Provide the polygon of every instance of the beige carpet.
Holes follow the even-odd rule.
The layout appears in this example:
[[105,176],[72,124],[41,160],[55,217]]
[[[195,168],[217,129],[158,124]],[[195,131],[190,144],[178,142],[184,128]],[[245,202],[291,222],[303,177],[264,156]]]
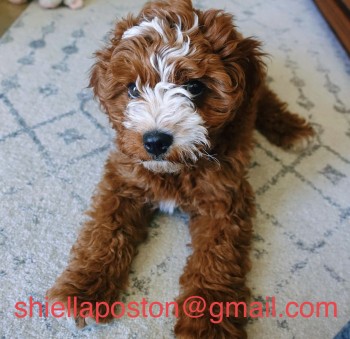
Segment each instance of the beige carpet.
[[[16,301],[27,301],[31,295],[36,301],[45,302],[43,295],[66,265],[69,250],[84,219],[83,214],[98,180],[110,147],[113,134],[86,87],[92,52],[99,47],[115,19],[140,8],[143,1],[97,1],[87,1],[84,10],[74,12],[64,8],[45,12],[34,1],[0,41],[0,324],[0,338],[172,338],[173,318],[124,318],[102,328],[88,328],[79,332],[51,317],[17,319],[14,315]],[[255,224],[254,248],[252,252],[253,268],[248,280],[255,300],[263,300],[267,296],[275,296],[278,314],[282,312],[285,304],[290,301],[303,302],[336,301],[338,317],[320,318],[285,317],[251,320],[247,329],[251,338],[305,338],[309,339],[332,338],[350,317],[350,64],[344,52],[311,1],[305,0],[288,1],[232,0],[203,0],[195,2],[199,8],[219,7],[236,14],[237,23],[245,35],[254,35],[265,42],[265,50],[272,54],[268,66],[271,85],[292,108],[311,120],[319,132],[315,147],[302,155],[288,154],[270,145],[259,134],[250,173],[251,182],[257,194],[258,214]],[[123,300],[171,301],[178,293],[178,278],[190,250],[186,245],[189,241],[186,216],[177,213],[173,216],[160,215],[150,227],[150,238],[142,248],[134,264],[129,289]]]

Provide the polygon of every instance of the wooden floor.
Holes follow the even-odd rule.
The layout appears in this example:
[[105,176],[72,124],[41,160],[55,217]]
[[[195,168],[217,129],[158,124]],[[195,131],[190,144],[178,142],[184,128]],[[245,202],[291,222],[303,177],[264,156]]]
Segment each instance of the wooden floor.
[[314,0],[316,4],[327,21],[347,51],[350,56],[350,0]]
[[1,37],[4,33],[12,24],[19,16],[24,10],[27,6],[27,4],[19,5],[15,5],[10,3],[6,0],[0,0],[0,35]]

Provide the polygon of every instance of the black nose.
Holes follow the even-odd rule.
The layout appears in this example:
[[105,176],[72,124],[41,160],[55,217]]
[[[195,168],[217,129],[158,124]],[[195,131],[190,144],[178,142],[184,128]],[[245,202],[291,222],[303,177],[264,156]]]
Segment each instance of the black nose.
[[173,141],[173,139],[172,135],[165,133],[157,131],[152,131],[144,134],[143,139],[144,146],[147,152],[150,154],[157,156],[164,154],[168,149],[171,145]]

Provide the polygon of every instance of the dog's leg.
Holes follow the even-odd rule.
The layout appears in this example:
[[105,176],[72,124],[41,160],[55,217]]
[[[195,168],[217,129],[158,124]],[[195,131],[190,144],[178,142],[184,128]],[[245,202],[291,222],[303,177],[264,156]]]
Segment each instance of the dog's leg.
[[258,107],[256,125],[257,130],[261,132],[270,142],[285,149],[293,151],[299,151],[307,147],[312,140],[315,133],[312,127],[301,117],[288,111],[287,104],[281,101],[273,91],[266,86],[263,87],[258,103]]
[[[197,214],[192,214],[190,222],[190,229],[192,240],[193,253],[188,259],[184,272],[180,279],[182,292],[178,298],[178,306],[179,316],[175,329],[175,334],[181,339],[208,338],[213,339],[218,338],[223,339],[246,338],[244,327],[247,319],[244,313],[244,304],[237,307],[234,303],[229,307],[227,303],[246,302],[249,295],[249,290],[245,285],[245,276],[250,267],[248,255],[252,231],[252,225],[251,218],[255,215],[253,193],[249,184],[244,179],[237,189],[223,193],[216,189],[201,194],[200,209]],[[194,296],[202,297],[206,304],[202,314],[197,312],[191,314],[197,318],[189,316],[198,304],[190,302],[198,300],[190,298]]]
[[[96,302],[104,302],[109,305],[118,300],[119,293],[126,288],[131,262],[136,252],[136,246],[146,237],[147,231],[146,225],[150,220],[152,212],[146,205],[143,190],[132,185],[132,178],[124,179],[118,174],[118,168],[109,161],[106,166],[104,176],[99,185],[99,189],[93,200],[92,210],[88,213],[91,218],[83,227],[78,238],[71,251],[71,258],[68,266],[58,279],[55,284],[47,293],[50,302],[58,301],[63,302],[67,307],[68,297],[71,297],[71,306],[75,297],[77,297],[77,313],[75,319],[77,324],[80,328],[86,324],[84,317],[79,315],[81,308],[89,309],[89,304],[81,305],[82,302],[90,302],[95,312]],[[101,315],[99,322],[106,322],[112,318],[111,312],[105,319],[102,315],[107,315],[107,306],[100,304],[98,310]],[[119,310],[113,310],[117,314]]]

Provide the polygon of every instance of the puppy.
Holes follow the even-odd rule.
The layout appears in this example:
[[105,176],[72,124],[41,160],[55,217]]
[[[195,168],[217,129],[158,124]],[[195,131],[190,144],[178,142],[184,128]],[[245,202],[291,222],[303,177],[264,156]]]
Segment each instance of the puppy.
[[[117,134],[116,140],[117,150],[111,153],[105,166],[105,172],[88,214],[91,218],[85,224],[72,250],[69,265],[48,292],[49,299],[67,303],[67,298],[76,296],[78,303],[102,301],[111,304],[116,301],[127,285],[130,268],[138,246],[146,237],[148,223],[158,208],[172,212],[176,206],[189,215],[193,251],[180,278],[181,292],[177,300],[180,309],[174,333],[180,338],[246,338],[245,321],[243,314],[230,314],[217,324],[211,323],[208,308],[202,317],[195,319],[187,318],[181,306],[189,296],[203,296],[208,306],[213,302],[246,302],[249,295],[245,277],[250,265],[248,256],[252,233],[252,219],[255,213],[253,191],[246,178],[253,142],[253,132],[255,127],[271,142],[286,149],[298,148],[313,136],[314,131],[303,119],[289,112],[286,107],[266,85],[263,57],[259,42],[251,38],[244,38],[233,25],[231,15],[219,10],[202,11],[193,8],[190,0],[148,2],[137,17],[131,15],[116,24],[111,41],[106,47],[96,53],[97,61],[92,70],[90,85]],[[85,318],[78,314],[75,319],[80,327],[85,325]],[[109,315],[104,321],[112,319]]]

